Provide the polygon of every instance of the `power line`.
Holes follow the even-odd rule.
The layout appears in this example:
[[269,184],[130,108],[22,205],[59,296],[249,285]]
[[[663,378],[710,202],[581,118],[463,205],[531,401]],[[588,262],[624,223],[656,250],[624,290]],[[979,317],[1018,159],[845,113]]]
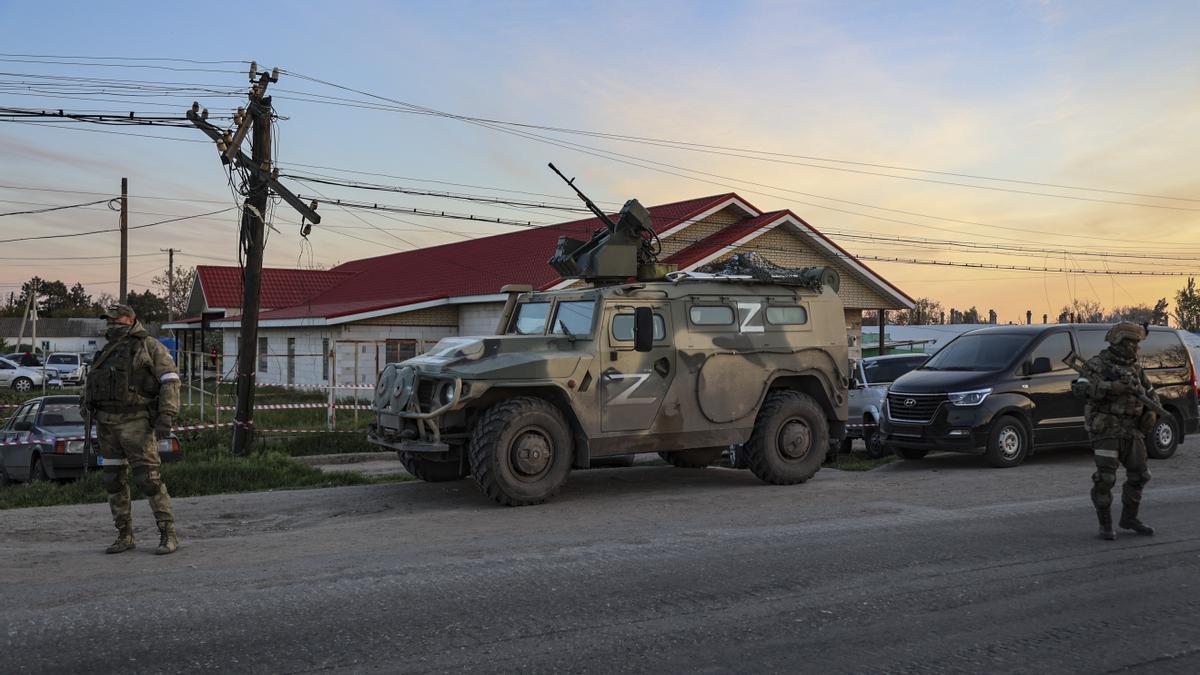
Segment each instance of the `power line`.
[[0,213],[0,217],[6,216],[23,215],[28,215],[44,213],[62,210],[91,206],[113,201],[113,199],[101,200],[76,204],[56,206],[46,208],[22,211],[5,212]]
[[0,57],[40,59],[65,59],[95,61],[111,60],[116,61],[144,61],[175,62],[205,65],[240,64],[249,64],[249,61],[241,60],[202,60],[174,57],[138,57],[116,56],[76,56],[32,54],[0,53]]
[[[107,228],[105,229],[74,233],[20,237],[0,240],[0,244],[36,240],[59,239],[120,231],[116,228]],[[135,226],[129,226],[128,230],[140,229],[202,217],[235,210],[236,206],[215,211],[169,219]]]

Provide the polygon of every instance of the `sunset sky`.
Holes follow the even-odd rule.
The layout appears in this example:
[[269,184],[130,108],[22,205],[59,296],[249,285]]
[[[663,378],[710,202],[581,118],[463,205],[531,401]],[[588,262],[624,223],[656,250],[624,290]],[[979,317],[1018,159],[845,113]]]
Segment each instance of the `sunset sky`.
[[[1200,272],[1200,2],[801,2],[405,3],[365,2],[214,5],[174,3],[30,3],[0,0],[0,107],[182,114],[194,95],[130,97],[62,77],[108,78],[232,92],[247,87],[244,60],[287,70],[275,87],[279,160],[286,170],[409,187],[572,203],[573,195],[544,165],[552,160],[598,200],[612,207],[633,196],[650,205],[734,191],[763,210],[789,208],[859,256],[1104,271]],[[99,200],[117,193],[122,175],[130,179],[132,226],[234,206],[234,199],[212,144],[194,129],[2,123],[0,127],[0,213]],[[1001,321],[1023,320],[1026,309],[1053,316],[1074,298],[1114,306],[1172,300],[1186,276],[1131,276],[941,267],[867,260],[868,264],[911,295],[932,297],[947,307],[997,309]],[[361,257],[507,231],[513,227],[321,207],[325,220],[303,246],[294,211],[278,206],[266,258],[268,266],[331,265]],[[116,260],[67,258],[117,255],[119,239],[113,234],[4,244],[0,286],[5,295],[34,274],[115,293]],[[166,266],[166,247],[182,248],[178,264],[236,264],[236,216],[231,212],[131,232],[130,285],[139,290]],[[571,213],[485,205],[292,182],[298,193],[541,222],[569,221]],[[0,219],[0,239],[115,228],[117,214],[101,206]],[[693,143],[692,149],[520,127],[491,128],[437,115],[404,113],[386,99],[472,117]],[[199,98],[216,115],[230,111],[236,97]],[[904,242],[870,241],[861,236],[900,237]]]

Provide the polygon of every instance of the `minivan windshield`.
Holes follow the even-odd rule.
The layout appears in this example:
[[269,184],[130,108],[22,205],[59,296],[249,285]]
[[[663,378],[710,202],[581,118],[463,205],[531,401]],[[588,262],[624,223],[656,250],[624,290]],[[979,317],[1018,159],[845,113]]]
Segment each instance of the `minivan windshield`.
[[965,334],[952,341],[930,358],[920,369],[924,370],[992,371],[1001,369],[1013,363],[1033,339],[1033,335],[984,333],[982,334]]

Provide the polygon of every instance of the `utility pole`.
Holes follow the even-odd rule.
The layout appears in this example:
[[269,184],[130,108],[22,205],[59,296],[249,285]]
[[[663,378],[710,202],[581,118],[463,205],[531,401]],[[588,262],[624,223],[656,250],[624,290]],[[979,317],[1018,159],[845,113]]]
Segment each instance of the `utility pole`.
[[120,269],[119,302],[123,304],[127,302],[128,258],[128,179],[124,177],[121,180],[121,205],[119,222],[120,232]]
[[168,320],[174,320],[174,313],[172,303],[175,297],[174,272],[173,258],[177,249],[174,248],[160,249],[160,252],[168,252],[168,296],[167,300]]
[[[253,409],[255,391],[258,319],[267,209],[270,193],[275,192],[312,224],[321,222],[314,203],[307,205],[277,181],[278,171],[272,165],[271,128],[273,116],[271,97],[266,96],[267,87],[278,80],[278,69],[260,73],[255,62],[251,62],[249,72],[251,87],[246,108],[238,110],[234,117],[236,130],[223,131],[207,121],[208,113],[195,102],[187,114],[192,123],[216,142],[222,164],[235,164],[248,174],[248,190],[242,211],[240,237],[244,251],[242,312],[239,318],[240,326],[237,371],[235,418],[232,437],[233,454],[244,454],[253,436]],[[247,157],[240,149],[241,142],[251,130],[251,156]]]

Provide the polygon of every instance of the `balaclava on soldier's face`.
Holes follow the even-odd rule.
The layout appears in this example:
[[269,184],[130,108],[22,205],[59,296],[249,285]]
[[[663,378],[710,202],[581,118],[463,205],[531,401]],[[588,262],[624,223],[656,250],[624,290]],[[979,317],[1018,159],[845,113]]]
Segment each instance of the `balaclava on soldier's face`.
[[116,340],[122,337],[128,333],[132,325],[109,321],[105,333],[105,337],[110,341]]
[[1139,341],[1129,338],[1125,338],[1110,346],[1111,350],[1119,356],[1131,360],[1136,358],[1138,351]]

